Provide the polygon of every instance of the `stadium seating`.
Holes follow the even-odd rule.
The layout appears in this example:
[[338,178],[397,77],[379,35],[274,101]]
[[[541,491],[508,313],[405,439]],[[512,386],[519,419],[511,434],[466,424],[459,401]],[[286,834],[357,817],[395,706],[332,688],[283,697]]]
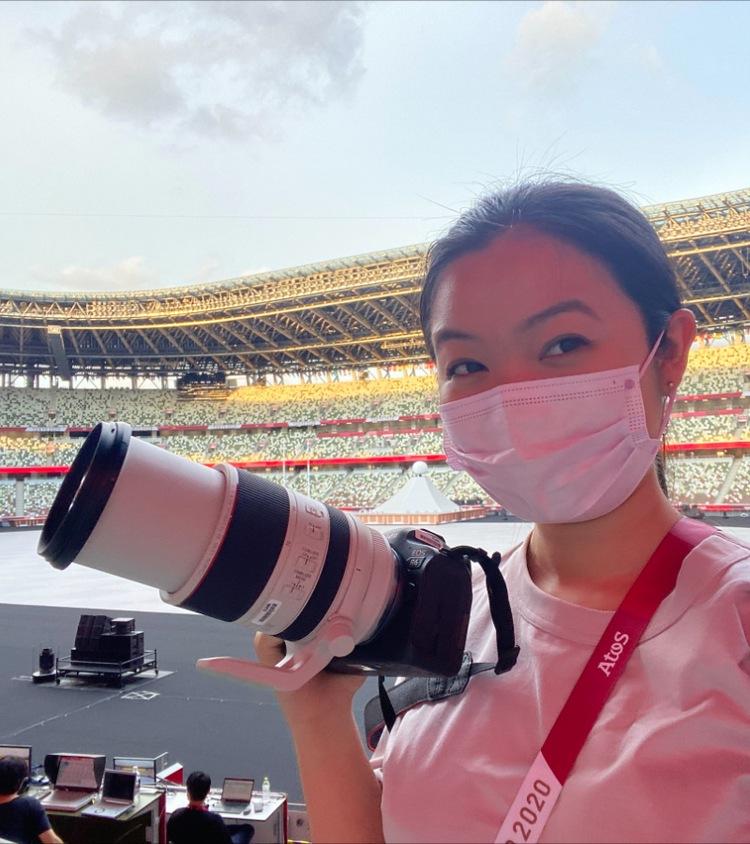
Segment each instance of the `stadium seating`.
[[[259,386],[240,388],[218,398],[197,398],[176,390],[146,389],[0,389],[0,425],[24,427],[86,427],[113,417],[141,427],[170,426],[262,424],[275,421],[295,423],[324,420],[351,419],[393,419],[403,416],[419,416],[437,413],[438,397],[436,381],[431,375],[368,380],[279,386]],[[681,396],[739,392],[746,388],[745,372],[750,370],[750,345],[737,345],[697,350],[691,353],[688,369],[679,390]]]
[[708,459],[677,458],[670,455],[667,460],[666,473],[670,499],[677,504],[710,504],[714,502],[723,484],[732,463],[732,457]]
[[399,469],[383,469],[375,471],[370,471],[363,469],[356,469],[345,474],[326,501],[334,506],[358,509],[366,509],[374,507],[391,497],[408,479]]
[[5,518],[16,516],[16,485],[15,481],[0,481],[0,519]]
[[400,433],[385,436],[370,433],[359,436],[333,437],[319,437],[307,430],[287,429],[268,429],[260,433],[248,432],[225,434],[176,435],[165,438],[166,446],[172,452],[204,462],[252,462],[272,460],[294,460],[412,455],[423,456],[443,453],[442,433],[433,431],[406,434]]
[[[39,481],[31,480],[26,480],[24,484],[24,516],[37,518],[46,516],[62,481],[60,479]],[[0,481],[0,518],[16,517],[16,481]]]
[[25,511],[23,515],[33,517],[42,517],[47,515],[61,484],[61,480],[27,481],[24,485],[24,497]]
[[737,415],[715,415],[681,418],[672,418],[669,423],[668,438],[669,442],[684,443],[725,442],[732,440],[745,438],[747,431],[747,424],[738,422]]
[[403,378],[290,386],[238,388],[231,394],[227,403],[227,415],[230,419],[244,424],[271,421],[301,422],[314,420],[361,419],[387,419],[402,416],[431,414],[437,412],[437,385],[434,378],[427,376],[416,376]]
[[724,498],[724,504],[750,504],[750,458],[743,457],[738,468],[730,488]]
[[708,395],[737,392],[741,392],[748,389],[748,383],[745,379],[745,372],[750,370],[750,345],[741,343],[732,346],[728,346],[694,350],[690,355],[688,367],[678,392],[680,396],[697,395]]
[[[0,389],[0,427],[47,429],[41,433],[0,435],[0,467],[33,467],[70,465],[83,440],[69,438],[64,431],[70,427],[89,427],[101,420],[125,420],[137,427],[164,428],[149,441],[174,453],[205,463],[367,459],[406,455],[417,457],[443,453],[442,435],[437,427],[438,388],[433,377],[413,376],[297,385],[243,387],[215,397],[174,390],[148,389]],[[316,497],[344,507],[373,507],[392,494],[395,483],[406,481],[406,466],[318,466],[310,475],[310,493]],[[693,351],[679,395],[684,396],[744,392],[748,386],[744,373],[750,373],[750,345],[741,344]],[[672,460],[671,484],[676,502],[707,503],[715,500],[729,466],[725,460]],[[671,443],[703,443],[750,440],[750,430],[744,413],[672,418],[668,436]],[[490,499],[472,479],[443,465],[431,465],[430,477],[449,498],[462,504],[493,504]],[[54,494],[53,481],[28,482],[27,511],[43,511]],[[303,424],[345,419],[364,420],[367,430],[352,436],[319,436],[336,430]],[[740,503],[750,500],[750,467],[741,464],[725,502]],[[0,484],[0,508],[15,510],[15,487],[10,480]],[[285,481],[294,488],[307,493],[307,471],[288,471]],[[428,416],[409,424],[414,432],[387,432],[391,419]],[[210,426],[216,430],[190,432],[173,429],[190,426]],[[291,426],[238,429],[242,425],[264,425],[289,422]],[[283,475],[275,470],[262,476],[281,481]]]
[[13,438],[0,435],[0,467],[66,466],[71,464],[83,440],[41,440],[29,438]]
[[449,498],[459,504],[466,505],[479,505],[490,506],[495,504],[488,494],[466,473],[462,472],[460,473],[454,473],[456,476],[452,483],[444,492]]
[[437,387],[434,378],[427,375],[379,380],[281,386],[240,388],[221,398],[192,398],[175,390],[130,389],[0,389],[0,425],[26,427],[89,427],[99,421],[115,418],[139,426],[241,425],[266,423],[270,421],[293,422],[345,419],[393,419],[403,416],[433,414],[437,412]]

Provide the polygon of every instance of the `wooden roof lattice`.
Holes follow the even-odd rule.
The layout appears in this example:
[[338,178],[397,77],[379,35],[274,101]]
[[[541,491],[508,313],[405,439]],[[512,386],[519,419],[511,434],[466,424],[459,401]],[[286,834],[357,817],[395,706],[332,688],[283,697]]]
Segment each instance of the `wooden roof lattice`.
[[[427,244],[195,286],[109,294],[57,293],[0,290],[0,373],[52,373],[65,359],[74,375],[179,375],[188,371],[262,373],[361,367],[421,361],[427,359],[418,320],[419,285]],[[750,189],[738,191],[642,208],[673,260],[683,302],[695,312],[701,331],[750,324]]]

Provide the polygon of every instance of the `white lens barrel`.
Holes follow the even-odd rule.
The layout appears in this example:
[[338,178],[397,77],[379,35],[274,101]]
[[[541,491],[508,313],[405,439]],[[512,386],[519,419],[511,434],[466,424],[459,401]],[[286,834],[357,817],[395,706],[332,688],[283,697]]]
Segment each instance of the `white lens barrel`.
[[[286,489],[289,496],[289,517],[283,548],[273,572],[260,596],[244,616],[237,620],[238,624],[273,635],[278,634],[294,622],[305,607],[317,585],[325,563],[329,545],[331,526],[327,510],[322,504],[292,490]],[[248,549],[248,565],[252,565],[252,551]]]
[[396,596],[398,581],[397,565],[391,547],[380,532],[367,526],[357,518],[347,513],[351,534],[351,543],[347,574],[336,600],[331,608],[331,612],[351,619],[353,623],[353,634],[355,645],[367,641],[379,626]]
[[[155,587],[166,602],[286,639],[293,654],[301,645],[306,667],[313,651],[318,671],[334,656],[344,656],[376,633],[399,596],[399,565],[386,538],[351,515],[224,463],[210,468],[136,439],[126,423],[100,423],[86,440],[53,505],[40,540],[39,553],[57,568],[64,568],[72,562]],[[310,654],[304,649],[317,641]]]
[[123,465],[106,506],[88,540],[76,558],[76,563],[158,588],[166,592],[175,592],[187,582],[203,558],[217,532],[223,534],[228,516],[221,518],[228,482],[223,473],[176,455],[131,437]]

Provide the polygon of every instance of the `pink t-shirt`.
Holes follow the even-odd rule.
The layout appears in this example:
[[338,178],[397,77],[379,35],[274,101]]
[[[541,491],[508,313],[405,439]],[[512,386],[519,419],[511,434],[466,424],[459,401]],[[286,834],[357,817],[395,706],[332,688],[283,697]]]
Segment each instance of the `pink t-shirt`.
[[[704,541],[686,557],[675,589],[660,606],[587,739],[540,839],[546,842],[750,842],[750,549],[726,534],[718,534]],[[514,670],[497,678],[491,671],[472,677],[464,694],[436,704],[423,704],[401,716],[390,735],[385,733],[370,763],[383,781],[382,814],[387,842],[493,842],[518,789],[612,614],[570,604],[538,590],[528,575],[525,543],[503,565],[513,608],[520,657]],[[467,647],[476,662],[494,662],[496,653],[483,576],[477,566]]]

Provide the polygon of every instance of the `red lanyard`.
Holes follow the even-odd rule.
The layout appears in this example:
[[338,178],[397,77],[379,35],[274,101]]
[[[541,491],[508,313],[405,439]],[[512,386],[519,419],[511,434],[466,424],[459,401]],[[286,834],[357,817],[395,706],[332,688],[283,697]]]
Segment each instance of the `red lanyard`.
[[522,842],[537,842],[581,750],[603,707],[658,607],[674,588],[683,560],[694,547],[717,531],[714,527],[685,518],[676,524],[664,538],[626,595],[601,637],[525,779],[498,833],[496,844]]

